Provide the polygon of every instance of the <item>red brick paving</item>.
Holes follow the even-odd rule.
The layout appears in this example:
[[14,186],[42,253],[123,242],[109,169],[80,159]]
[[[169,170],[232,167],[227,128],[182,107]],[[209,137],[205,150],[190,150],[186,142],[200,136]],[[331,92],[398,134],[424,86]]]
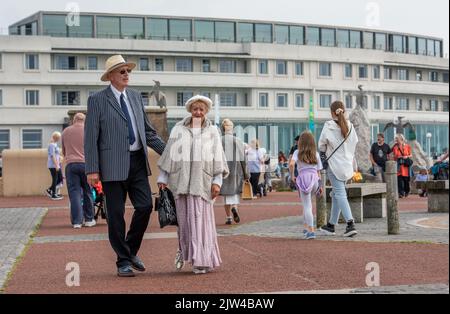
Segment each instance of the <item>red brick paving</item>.
[[[223,265],[211,274],[194,276],[187,265],[179,274],[173,270],[173,258],[177,246],[176,239],[159,239],[145,240],[139,253],[146,265],[148,270],[134,278],[118,278],[115,274],[114,255],[107,241],[67,243],[34,244],[18,266],[6,289],[6,293],[225,293],[339,289],[364,287],[366,274],[365,265],[370,262],[379,262],[381,273],[381,285],[399,285],[437,283],[449,284],[449,264],[448,245],[404,244],[395,244],[293,240],[235,236],[219,238]],[[81,277],[80,287],[69,288],[65,284],[65,278],[68,273],[65,269],[68,262],[79,262]]]

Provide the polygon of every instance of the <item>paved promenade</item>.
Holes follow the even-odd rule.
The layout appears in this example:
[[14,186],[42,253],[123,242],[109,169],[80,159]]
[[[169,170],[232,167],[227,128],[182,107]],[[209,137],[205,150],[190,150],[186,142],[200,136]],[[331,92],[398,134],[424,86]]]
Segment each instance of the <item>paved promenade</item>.
[[[242,222],[238,225],[226,226],[221,200],[214,206],[223,266],[211,273],[200,278],[192,273],[188,265],[180,272],[174,271],[173,260],[177,245],[176,227],[160,229],[157,223],[157,216],[154,212],[139,254],[149,269],[144,273],[140,273],[134,278],[118,278],[115,274],[115,257],[107,239],[107,225],[102,219],[96,227],[75,230],[70,227],[68,200],[53,202],[43,197],[15,198],[0,198],[0,285],[4,293],[375,293],[448,293],[449,264],[448,235],[448,214],[430,214],[426,212],[426,200],[415,196],[400,201],[400,236],[387,236],[387,219],[367,219],[361,224],[357,224],[358,236],[351,239],[342,237],[344,225],[337,226],[337,235],[333,237],[320,235],[313,241],[303,240],[301,236],[302,223],[300,206],[295,193],[270,193],[266,198],[243,203],[240,209]],[[366,268],[369,263],[376,263],[380,270],[380,287],[367,287],[366,279],[369,272]],[[65,268],[76,263],[80,270],[80,286],[68,286],[66,280],[71,268]],[[131,219],[132,211],[129,207],[126,213],[127,222]]]

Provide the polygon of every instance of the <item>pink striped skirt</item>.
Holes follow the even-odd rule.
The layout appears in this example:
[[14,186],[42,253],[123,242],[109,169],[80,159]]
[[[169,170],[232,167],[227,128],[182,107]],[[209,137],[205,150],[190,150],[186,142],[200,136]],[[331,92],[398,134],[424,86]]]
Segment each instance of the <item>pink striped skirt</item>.
[[222,262],[218,245],[213,204],[206,201],[199,196],[185,195],[179,195],[176,200],[176,204],[178,224],[178,234],[179,244],[184,260],[190,263],[195,267],[205,267],[214,268],[219,266]]

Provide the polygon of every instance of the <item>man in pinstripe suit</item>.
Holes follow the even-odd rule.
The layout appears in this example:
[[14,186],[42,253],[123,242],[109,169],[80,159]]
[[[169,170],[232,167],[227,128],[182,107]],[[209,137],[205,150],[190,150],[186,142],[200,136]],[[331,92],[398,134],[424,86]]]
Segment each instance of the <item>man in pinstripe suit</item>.
[[[142,99],[140,93],[128,88],[130,72],[136,65],[132,63],[127,63],[120,54],[109,58],[106,62],[106,71],[100,80],[111,82],[109,87],[89,97],[87,115],[85,126],[85,150],[86,172],[89,184],[93,185],[101,180],[106,198],[107,210],[109,239],[112,247],[117,255],[117,274],[121,277],[134,277],[133,269],[140,271],[145,271],[145,266],[137,255],[146,229],[148,225],[152,208],[152,200],[148,177],[151,173],[147,157],[147,145],[161,155],[165,149],[165,144],[150,124],[146,116]],[[125,225],[124,214],[127,193],[135,210],[128,233],[125,235]]]

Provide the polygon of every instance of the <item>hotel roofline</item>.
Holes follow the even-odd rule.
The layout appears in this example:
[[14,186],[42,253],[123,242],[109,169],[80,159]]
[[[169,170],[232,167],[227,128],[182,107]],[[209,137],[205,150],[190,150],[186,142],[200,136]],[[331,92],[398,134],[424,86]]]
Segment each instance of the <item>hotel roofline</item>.
[[[293,26],[313,27],[337,29],[343,29],[352,31],[363,31],[377,33],[383,33],[395,35],[400,35],[418,37],[440,41],[444,42],[444,39],[440,37],[418,34],[403,32],[387,30],[356,27],[352,27],[341,25],[318,24],[289,22],[285,21],[263,20],[241,19],[220,18],[214,17],[187,16],[165,15],[132,14],[92,12],[79,12],[80,15],[93,15],[98,16],[121,17],[126,17],[157,18],[189,20],[210,21],[217,21],[249,23],[274,24],[280,25]],[[45,14],[58,15],[66,15],[71,12],[66,11],[39,11],[13,24],[9,25],[9,28],[18,26],[24,23],[33,21],[40,18]]]

